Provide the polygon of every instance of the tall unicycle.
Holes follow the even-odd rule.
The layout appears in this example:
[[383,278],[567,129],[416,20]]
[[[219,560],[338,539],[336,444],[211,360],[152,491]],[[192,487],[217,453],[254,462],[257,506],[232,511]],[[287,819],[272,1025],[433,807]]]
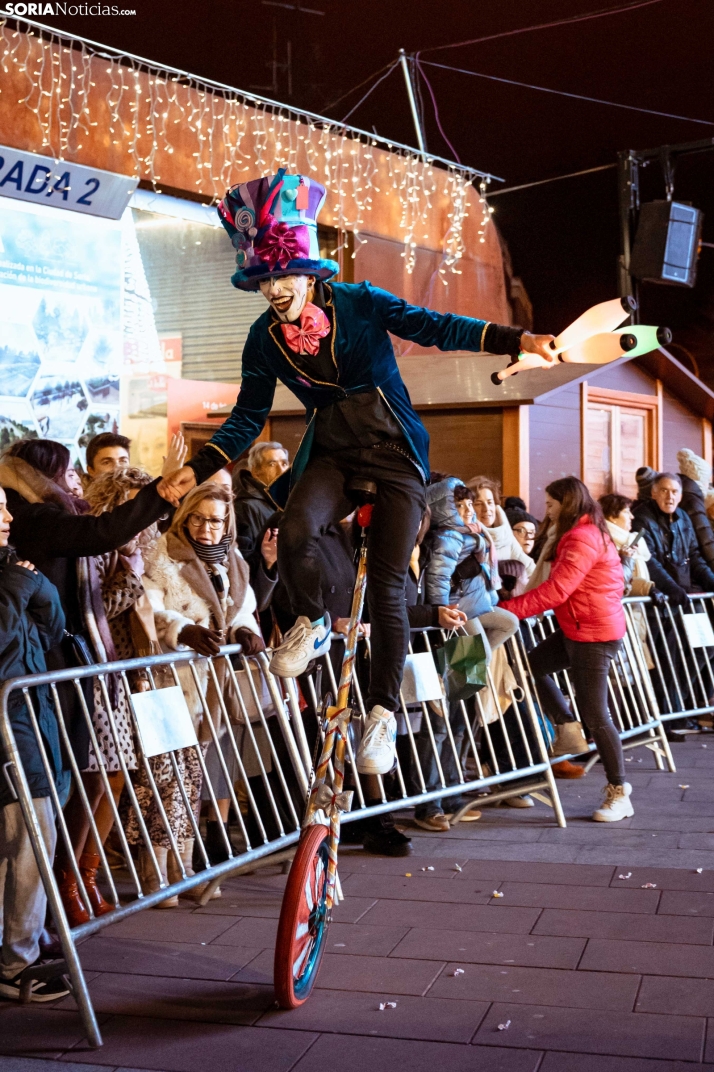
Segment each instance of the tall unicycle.
[[[324,950],[336,892],[338,851],[341,813],[351,809],[352,793],[343,790],[348,727],[352,714],[349,703],[359,628],[363,610],[367,578],[367,539],[376,487],[370,480],[353,480],[350,489],[368,501],[357,510],[357,518],[361,533],[358,568],[336,702],[324,711],[324,740],[307,804],[300,841],[290,871],[281,908],[274,958],[274,987],[277,1001],[282,1008],[293,1009],[304,1003],[313,989]],[[325,782],[331,759],[333,771],[332,786]]]

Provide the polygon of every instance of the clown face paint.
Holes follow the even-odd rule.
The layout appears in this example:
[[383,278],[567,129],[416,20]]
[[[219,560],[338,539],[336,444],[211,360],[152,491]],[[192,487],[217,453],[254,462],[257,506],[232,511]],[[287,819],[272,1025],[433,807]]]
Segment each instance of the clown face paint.
[[315,280],[315,276],[297,275],[292,275],[281,277],[272,277],[259,283],[261,292],[282,322],[293,322],[298,320],[307,302],[311,300]]

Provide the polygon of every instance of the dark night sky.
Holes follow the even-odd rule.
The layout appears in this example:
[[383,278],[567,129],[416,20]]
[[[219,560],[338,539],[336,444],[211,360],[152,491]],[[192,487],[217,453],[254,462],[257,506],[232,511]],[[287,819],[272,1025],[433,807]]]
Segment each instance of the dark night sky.
[[[325,12],[321,16],[263,0],[132,0],[137,17],[45,18],[54,25],[198,74],[210,77],[340,119],[355,105],[368,86],[331,108],[330,103],[396,56],[400,46],[429,60],[557,89],[711,121],[711,127],[588,103],[427,67],[445,131],[463,161],[505,177],[507,185],[517,185],[615,161],[617,151],[714,137],[714,92],[712,85],[714,6],[710,0],[663,0],[628,12],[445,50],[434,47],[622,5],[620,0],[307,0],[303,6]],[[536,328],[556,332],[586,306],[615,295],[618,239],[615,169],[498,197],[493,201],[497,223],[509,244],[516,272],[522,276],[534,304]],[[643,304],[648,317],[680,329],[703,320],[703,310],[714,305],[714,249],[703,249],[696,291],[649,286]],[[415,138],[401,73],[397,69],[350,118],[351,123],[413,145]],[[680,163],[674,197],[692,201],[705,211],[703,240],[714,241],[714,151]],[[424,89],[427,143],[433,153],[451,155],[437,130],[429,97]],[[647,175],[648,199],[664,196],[657,164]],[[288,95],[287,41],[292,51],[292,94]],[[274,39],[279,70],[273,85]]]

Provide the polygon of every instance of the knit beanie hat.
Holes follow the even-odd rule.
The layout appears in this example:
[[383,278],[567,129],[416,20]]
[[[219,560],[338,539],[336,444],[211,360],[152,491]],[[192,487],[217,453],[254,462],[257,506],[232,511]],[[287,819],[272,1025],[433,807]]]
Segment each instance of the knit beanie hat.
[[529,522],[535,525],[537,529],[539,524],[538,520],[524,509],[518,508],[506,508],[504,511],[512,529],[517,524],[523,522]]
[[652,485],[658,474],[655,470],[648,466],[642,466],[636,470],[635,478],[638,488],[637,500],[644,501],[651,499]]
[[688,448],[684,448],[677,452],[677,460],[679,464],[679,473],[688,477],[696,482],[705,495],[711,482],[712,474],[712,468],[706,461]]

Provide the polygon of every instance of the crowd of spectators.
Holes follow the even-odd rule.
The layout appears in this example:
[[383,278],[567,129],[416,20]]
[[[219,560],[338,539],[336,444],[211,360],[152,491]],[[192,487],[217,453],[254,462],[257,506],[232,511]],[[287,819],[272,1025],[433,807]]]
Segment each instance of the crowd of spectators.
[[[84,472],[78,474],[64,445],[46,440],[19,440],[0,459],[0,615],[2,678],[189,649],[210,657],[226,642],[239,642],[247,656],[263,651],[294,623],[276,563],[281,513],[272,490],[289,467],[288,451],[278,442],[257,442],[232,476],[226,469],[189,493],[175,512],[157,492],[157,480],[130,464],[130,441],[107,432],[89,441]],[[594,738],[609,778],[604,819],[630,814],[619,739],[607,711],[607,676],[622,633],[617,611],[623,594],[640,595],[686,608],[690,592],[714,590],[714,496],[709,465],[687,449],[679,452],[679,474],[639,469],[637,500],[613,492],[595,503],[582,483],[570,476],[548,485],[546,517],[540,522],[519,498],[501,499],[499,482],[484,474],[467,480],[445,473],[433,473],[404,593],[416,651],[419,630],[434,629],[480,636],[499,704],[488,743],[493,757],[512,747],[502,728],[521,715],[513,709],[504,644],[531,617],[553,607],[560,629],[529,654],[544,715],[553,724],[556,777],[583,777],[585,768],[573,760],[589,748],[583,729]],[[74,927],[90,919],[76,879],[78,869],[95,916],[113,910],[100,886],[100,852],[133,852],[144,893],[224,859],[238,848],[231,839],[231,808],[242,777],[228,740],[230,713],[226,682],[201,663],[177,668],[199,745],[141,761],[126,693],[110,677],[80,689],[67,682],[56,686],[67,728],[63,745],[48,686],[34,689],[31,710],[22,691],[13,692],[8,713],[69,921]],[[47,943],[44,892],[18,804],[6,779],[0,781],[0,998],[18,998],[23,970],[37,961]],[[397,747],[406,788],[414,794],[457,784],[468,774],[469,741],[481,741],[476,707],[446,700],[448,723],[440,702],[401,714]],[[346,633],[355,581],[358,534],[352,515],[322,532],[317,556],[323,597],[336,634]],[[344,836],[371,852],[406,856],[410,839],[389,814],[345,825]],[[465,800],[448,794],[417,806],[413,821],[425,831],[443,832]],[[259,806],[265,801],[271,754],[280,757],[280,741],[268,737],[259,744],[267,759],[242,765],[246,791]],[[393,775],[361,779],[366,804],[399,795]],[[570,666],[584,728],[550,675]],[[316,738],[315,698],[307,681],[298,681],[310,746]],[[639,606],[632,614],[649,668],[659,653],[650,650],[647,611]],[[33,1001],[53,1000],[65,992],[57,979],[34,984]],[[182,437],[174,437],[163,471],[175,470],[186,457]],[[133,693],[151,688],[149,675],[137,669],[128,679]],[[342,648],[336,643],[322,667],[338,676]],[[58,838],[52,798],[60,801],[68,838]],[[35,723],[42,735],[49,765],[38,756]],[[525,793],[506,802],[516,807],[532,807]],[[252,837],[256,819],[247,814],[241,826]],[[279,818],[265,809],[269,837]],[[579,621],[578,602],[591,605]],[[115,828],[115,815],[122,816],[121,839]],[[72,787],[72,765],[82,781]]]

